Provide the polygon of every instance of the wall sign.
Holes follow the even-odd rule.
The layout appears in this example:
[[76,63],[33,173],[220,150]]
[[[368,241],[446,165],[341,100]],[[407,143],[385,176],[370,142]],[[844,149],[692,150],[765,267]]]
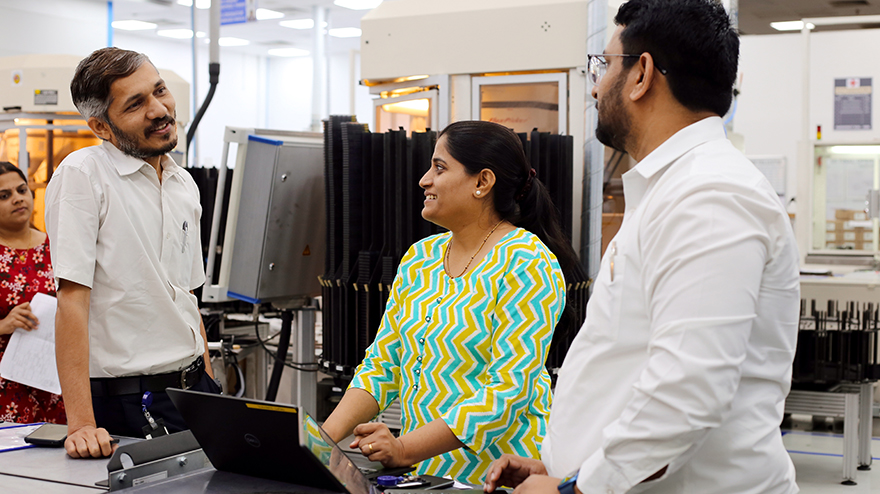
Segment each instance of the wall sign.
[[256,0],[221,0],[221,25],[225,25],[243,23],[256,20]]
[[870,130],[872,126],[872,78],[842,78],[834,80],[834,130]]
[[51,90],[46,89],[42,90],[34,90],[34,105],[58,105],[58,91],[53,89]]

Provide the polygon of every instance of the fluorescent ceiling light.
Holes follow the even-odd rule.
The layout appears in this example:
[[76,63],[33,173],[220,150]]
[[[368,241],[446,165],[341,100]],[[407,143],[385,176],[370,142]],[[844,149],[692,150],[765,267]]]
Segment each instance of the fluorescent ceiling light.
[[264,20],[282,18],[286,15],[283,13],[267,9],[261,8],[256,8],[256,20]]
[[297,48],[291,48],[281,48],[269,49],[268,52],[269,55],[281,57],[289,57],[306,56],[310,54],[310,52],[306,50]]
[[367,10],[375,8],[382,3],[382,0],[334,0],[334,4],[338,6],[354,10]]
[[115,29],[125,30],[129,31],[148,30],[156,29],[158,24],[136,20],[120,20],[118,21],[113,21],[111,26]]
[[880,154],[880,145],[842,145],[840,146],[834,146],[830,147],[829,151],[834,154],[859,155],[875,155]]
[[193,35],[192,30],[188,29],[167,29],[157,31],[157,34],[160,36],[172,38],[177,39],[191,39]]
[[[770,22],[771,27],[779,31],[798,31],[803,30],[804,26],[804,21],[786,21],[782,22]],[[807,23],[807,29],[814,29],[815,25],[811,23]]]
[[[283,27],[302,30],[314,28],[314,20],[309,18],[310,19],[299,19],[280,21],[279,25]],[[324,22],[322,26],[327,27],[327,22]]]
[[853,16],[837,16],[831,17],[809,18],[803,19],[810,24],[817,26],[842,25],[853,24],[873,24],[880,23],[880,15],[857,15]]
[[357,37],[361,36],[361,29],[352,27],[347,27],[345,28],[340,28],[330,29],[327,33],[331,36],[339,38],[348,38]]
[[206,37],[206,33],[201,31],[197,31],[196,33],[196,37],[199,38],[204,38]]
[[248,40],[239,38],[231,37],[219,37],[218,42],[219,46],[225,46],[223,47],[232,46],[244,46],[249,44],[251,42]]
[[[205,9],[209,9],[211,4],[211,0],[196,0],[196,8],[204,10]],[[186,7],[192,6],[194,0],[177,0],[178,5],[188,6]]]

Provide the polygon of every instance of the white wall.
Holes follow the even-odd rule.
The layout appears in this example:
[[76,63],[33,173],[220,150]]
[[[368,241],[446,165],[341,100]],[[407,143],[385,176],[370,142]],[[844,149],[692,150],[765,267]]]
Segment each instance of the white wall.
[[97,2],[93,0],[0,0],[0,57],[39,53],[87,55],[93,50],[106,46],[108,21],[106,2]]
[[[811,129],[815,130],[817,124],[822,126],[823,142],[839,144],[849,143],[863,144],[880,142],[880,122],[877,118],[880,113],[880,98],[878,98],[878,87],[880,78],[880,29],[815,33],[810,36],[811,68],[810,92],[811,98],[810,115]],[[873,78],[872,112],[873,120],[873,129],[856,131],[835,131],[833,125],[834,97],[834,79],[847,78],[867,78]]]
[[[331,96],[329,114],[351,114],[352,109],[350,89],[353,84],[355,89],[354,113],[357,117],[359,122],[367,123],[372,129],[375,116],[372,109],[372,98],[368,87],[359,85],[361,56],[357,50],[345,53],[334,54],[330,56],[328,65],[329,75],[329,91]],[[351,57],[354,57],[354,74],[351,73]]]
[[733,119],[734,131],[744,136],[745,154],[750,155],[782,155],[786,157],[788,168],[786,192],[786,203],[797,194],[797,141],[802,138],[803,92],[802,74],[803,68],[803,51],[800,33],[759,36],[742,36],[741,42],[739,70],[742,78],[736,111]]
[[271,95],[269,107],[268,106],[266,128],[287,130],[306,131],[310,129],[312,109],[311,90],[313,69],[311,57],[295,57],[293,58],[270,58],[268,62],[269,73],[266,92]]
[[[786,156],[788,164],[787,198],[796,197],[796,203],[787,205],[789,212],[797,212],[796,229],[802,257],[810,250],[812,198],[809,194],[814,173],[813,146],[818,145],[847,144],[880,144],[880,123],[877,118],[880,108],[876,88],[880,82],[880,31],[872,29],[812,33],[809,37],[809,80],[805,81],[805,61],[807,50],[803,35],[799,33],[762,36],[746,36],[742,38],[740,64],[740,70],[743,75],[742,93],[734,120],[734,131],[743,135],[746,155],[773,154]],[[834,99],[834,78],[871,77],[875,88],[872,97],[873,130],[835,131],[833,119]],[[823,137],[817,141],[816,130],[821,124]]]
[[[812,33],[810,37],[810,61],[809,112],[804,112],[804,41],[801,33],[757,36],[745,36],[741,37],[740,72],[743,78],[737,111],[733,121],[734,131],[745,136],[745,151],[747,155],[785,155],[788,163],[787,200],[796,195],[798,168],[806,165],[798,163],[797,142],[805,138],[816,144],[856,143],[863,144],[880,142],[880,100],[877,89],[880,84],[880,51],[874,47],[880,46],[880,30],[853,30]],[[872,101],[874,121],[872,130],[860,131],[835,131],[833,127],[834,78],[872,77],[874,86]],[[809,118],[809,136],[804,136],[803,118]],[[822,126],[822,141],[816,141],[816,127]]]

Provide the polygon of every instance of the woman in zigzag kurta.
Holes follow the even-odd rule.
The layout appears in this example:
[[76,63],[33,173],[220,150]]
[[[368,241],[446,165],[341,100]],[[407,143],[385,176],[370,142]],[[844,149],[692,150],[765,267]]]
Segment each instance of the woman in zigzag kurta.
[[[527,162],[519,139],[511,130],[489,122],[468,121],[451,124],[440,134],[429,171],[419,181],[426,195],[423,217],[451,231],[430,237],[411,246],[400,264],[380,328],[342,401],[323,426],[330,436],[337,441],[354,432],[356,438],[351,446],[388,467],[418,463],[419,474],[448,475],[465,482],[480,483],[492,461],[507,452],[538,459],[550,409],[550,380],[544,365],[554,329],[565,307],[565,281],[560,264],[570,269],[578,261],[560,227],[550,197]],[[384,424],[366,423],[398,397],[402,405],[402,429],[400,438],[394,438]]]

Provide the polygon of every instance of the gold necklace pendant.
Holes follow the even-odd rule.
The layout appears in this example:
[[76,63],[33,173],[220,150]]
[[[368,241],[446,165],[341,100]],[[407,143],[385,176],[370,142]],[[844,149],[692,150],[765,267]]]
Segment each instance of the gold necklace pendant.
[[[464,275],[467,271],[471,263],[475,257],[480,251],[488,240],[488,239],[497,228],[504,220],[502,219],[496,224],[486,236],[481,244],[477,250],[470,258],[468,262],[465,267],[459,275],[453,278],[458,278]],[[448,260],[449,250],[451,250],[453,240],[450,236],[450,241],[447,247],[446,252],[444,258],[444,265],[448,267]]]

